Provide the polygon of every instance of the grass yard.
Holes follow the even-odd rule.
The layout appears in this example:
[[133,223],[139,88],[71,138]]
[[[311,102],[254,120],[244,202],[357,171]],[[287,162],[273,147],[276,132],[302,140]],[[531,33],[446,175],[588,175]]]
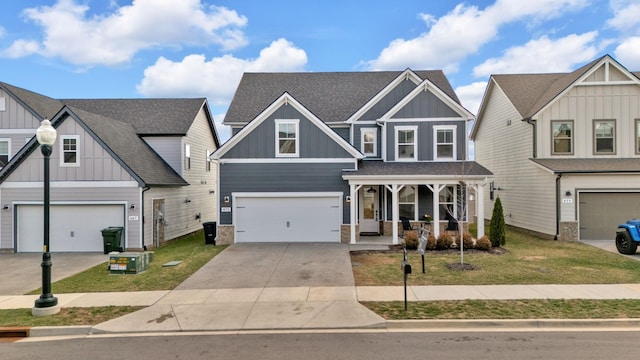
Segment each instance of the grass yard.
[[[123,274],[111,275],[106,262],[83,272],[52,284],[52,294],[69,293],[96,292],[117,292],[136,291],[169,290],[173,289],[225,248],[227,246],[219,246],[205,245],[204,234],[202,230],[174,240],[154,250],[154,260],[149,265],[148,270],[138,274]],[[162,265],[170,261],[183,261],[179,265],[171,267],[162,267]],[[41,288],[32,292],[31,294],[41,294]]]
[[[414,272],[408,278],[408,285],[482,285],[521,284],[584,284],[607,283],[640,283],[640,262],[577,242],[566,242],[540,239],[517,231],[507,230],[507,241],[504,254],[496,254],[471,250],[464,254],[464,263],[473,265],[478,269],[461,271],[451,270],[446,266],[461,262],[459,250],[446,252],[428,251],[425,255],[426,274],[422,274],[421,257],[416,251],[409,251],[409,261]],[[403,275],[400,269],[403,254],[400,250],[395,252],[353,252],[351,256],[356,286],[403,286]]]
[[59,313],[51,316],[38,317],[32,316],[32,309],[22,309],[0,310],[0,326],[4,327],[17,326],[60,326],[83,325],[94,325],[115,318],[126,315],[132,312],[142,309],[144,307],[126,306],[111,306],[107,307],[77,308],[62,308]]

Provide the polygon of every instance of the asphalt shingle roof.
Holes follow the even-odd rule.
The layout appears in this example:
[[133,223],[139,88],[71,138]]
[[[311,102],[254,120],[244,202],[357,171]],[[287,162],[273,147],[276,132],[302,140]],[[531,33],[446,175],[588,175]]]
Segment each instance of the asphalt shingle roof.
[[640,158],[605,158],[573,159],[568,158],[550,159],[529,159],[532,161],[556,173],[609,173],[640,172]]
[[[340,122],[346,120],[402,73],[402,71],[382,71],[378,72],[334,72],[268,73],[244,73],[224,119],[224,123],[247,123],[253,119],[284,93],[287,92],[324,122]],[[448,80],[442,71],[437,70],[429,71],[413,71],[424,80],[427,79],[455,101],[460,103]]]
[[[74,99],[58,100],[9,84],[0,82],[0,86],[12,94],[42,118],[54,118],[66,105],[89,129],[95,133],[108,149],[112,151],[135,175],[147,185],[189,185],[186,181],[178,174],[156,153],[142,140],[141,136],[185,135],[199,112],[206,102],[206,98],[172,99]],[[11,165],[1,174],[4,176],[15,167]],[[21,155],[17,162],[25,156]]]
[[391,175],[396,176],[423,175],[427,176],[431,175],[436,176],[490,176],[494,174],[481,165],[474,161],[456,162],[388,162],[372,160],[366,160],[359,163],[358,170],[354,171],[343,171],[343,176],[347,176],[351,175],[358,176],[378,176]]

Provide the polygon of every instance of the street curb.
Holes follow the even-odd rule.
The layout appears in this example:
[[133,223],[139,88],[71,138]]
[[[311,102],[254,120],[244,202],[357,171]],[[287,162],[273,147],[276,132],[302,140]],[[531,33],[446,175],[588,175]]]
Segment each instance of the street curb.
[[463,320],[387,320],[387,328],[396,330],[401,329],[463,329],[482,328],[505,329],[525,328],[534,329],[548,329],[581,328],[589,327],[596,328],[640,328],[640,319],[501,319]]
[[[221,329],[213,332],[262,331],[299,331],[320,330],[324,331],[333,330],[349,331],[385,329],[390,330],[458,330],[462,331],[476,329],[506,330],[521,329],[539,329],[556,330],[582,328],[613,329],[640,329],[640,319],[503,319],[461,320],[388,320],[384,323],[362,327],[341,327],[316,329],[306,328],[258,329]],[[45,326],[41,327],[31,327],[28,337],[80,336],[88,335],[117,334],[152,333],[156,331],[137,331],[115,332],[103,331],[95,329],[91,326]],[[185,332],[181,330],[172,331],[157,331],[158,333]],[[198,330],[188,330],[193,332]]]

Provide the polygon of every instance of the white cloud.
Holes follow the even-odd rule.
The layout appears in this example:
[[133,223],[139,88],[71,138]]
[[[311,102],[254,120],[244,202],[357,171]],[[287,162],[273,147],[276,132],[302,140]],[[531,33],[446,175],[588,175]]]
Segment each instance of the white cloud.
[[587,5],[587,0],[543,0],[533,1],[511,0],[499,0],[482,10],[475,6],[459,4],[449,13],[438,19],[429,14],[421,14],[421,18],[430,30],[410,40],[400,39],[394,40],[382,51],[377,59],[366,62],[366,67],[373,70],[398,69],[407,67],[418,68],[441,68],[451,71],[456,70],[459,62],[467,56],[477,52],[482,46],[495,38],[501,25],[522,20],[535,23],[551,18],[562,16],[564,12],[577,10]]
[[184,57],[182,61],[175,62],[162,57],[144,71],[144,78],[137,86],[138,92],[145,96],[154,97],[181,97],[206,96],[211,104],[217,106],[228,105],[239,82],[244,72],[267,72],[302,71],[307,63],[307,56],[304,50],[297,48],[291,43],[285,39],[280,39],[271,43],[269,47],[262,49],[258,58],[246,60],[229,55],[214,58],[207,62],[205,55],[191,55]]
[[640,23],[638,20],[640,17],[640,3],[637,3],[637,0],[612,0],[610,3],[611,7],[614,12],[614,17],[607,21],[608,25],[620,31],[634,31],[637,33],[640,29]]
[[622,63],[625,67],[632,71],[636,71],[640,70],[640,35],[635,37],[631,37],[626,39],[616,48],[614,52],[616,59]]
[[231,136],[231,131],[230,127],[222,124],[226,115],[226,113],[221,113],[219,114],[213,115],[216,128],[218,135],[219,140],[221,144],[227,141]]
[[30,55],[37,52],[40,48],[38,42],[34,41],[21,40],[17,40],[8,48],[0,50],[0,57],[15,58],[19,58]]
[[479,78],[493,74],[504,73],[566,72],[573,70],[576,64],[591,60],[596,56],[599,50],[594,44],[598,33],[594,31],[580,35],[572,34],[562,38],[554,40],[550,39],[546,36],[528,42],[522,46],[513,47],[505,51],[502,57],[488,59],[473,69],[474,76]]
[[487,82],[484,81],[480,82],[475,82],[471,84],[457,87],[455,91],[464,107],[471,112],[476,115],[478,111],[485,89],[487,85]]
[[20,53],[14,49],[25,49],[24,55],[28,55],[27,50],[49,57],[58,57],[72,64],[82,66],[106,65],[111,66],[127,63],[141,50],[160,47],[190,45],[203,46],[211,44],[218,45],[227,50],[244,46],[247,42],[241,29],[248,20],[234,11],[223,7],[211,6],[205,7],[200,0],[134,0],[131,5],[115,8],[112,13],[88,17],[86,14],[89,9],[87,5],[78,4],[75,0],[59,0],[52,6],[43,6],[26,9],[23,13],[26,19],[40,25],[44,32],[43,39],[38,46],[25,47],[20,44],[32,44],[34,39],[19,39],[11,46],[13,55]]

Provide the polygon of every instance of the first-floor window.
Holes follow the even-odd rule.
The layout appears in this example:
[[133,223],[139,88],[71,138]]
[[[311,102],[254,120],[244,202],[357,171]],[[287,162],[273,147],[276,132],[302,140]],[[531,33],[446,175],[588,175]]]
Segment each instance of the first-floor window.
[[10,140],[8,139],[0,139],[0,168],[4,167],[8,162],[10,158],[10,152],[9,154],[10,144]]
[[415,186],[405,186],[399,193],[399,217],[405,217],[411,220],[415,220],[416,201],[417,193]]
[[635,150],[636,154],[640,154],[640,119],[635,119],[635,135],[636,133],[635,140]]
[[594,145],[595,143],[594,152],[596,154],[615,154],[615,120],[594,120]]
[[457,217],[454,210],[455,200],[455,186],[447,186],[441,190],[439,194],[439,214],[440,220],[445,220],[448,212],[450,212],[452,216]]
[[78,166],[79,164],[78,148],[79,138],[78,136],[61,136],[61,143],[62,150],[61,165],[64,166]]

